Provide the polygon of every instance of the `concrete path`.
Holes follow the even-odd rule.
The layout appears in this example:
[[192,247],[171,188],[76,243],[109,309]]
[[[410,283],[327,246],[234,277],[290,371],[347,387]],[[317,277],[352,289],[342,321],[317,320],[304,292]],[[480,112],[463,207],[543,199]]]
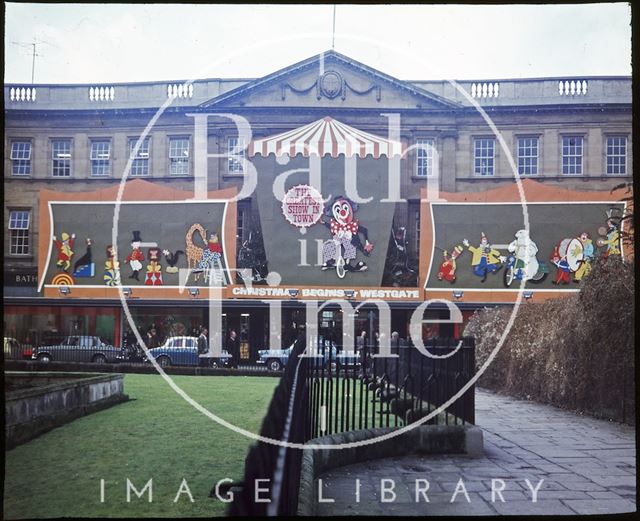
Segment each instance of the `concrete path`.
[[[485,455],[480,458],[461,456],[418,456],[391,458],[357,464],[335,469],[322,475],[323,497],[335,499],[335,503],[318,503],[319,515],[521,515],[602,514],[636,511],[635,428],[578,415],[554,407],[518,400],[477,389],[477,423],[484,431]],[[503,503],[497,491],[503,484],[494,480],[495,494],[492,501],[492,479],[504,482]],[[395,501],[391,492],[382,492],[381,479],[386,479],[385,488],[394,487]],[[537,491],[537,501],[533,503],[531,487],[537,487],[540,480],[544,480]],[[356,478],[360,479],[360,502],[356,496]],[[425,488],[428,480],[428,491],[423,495],[420,490]]]

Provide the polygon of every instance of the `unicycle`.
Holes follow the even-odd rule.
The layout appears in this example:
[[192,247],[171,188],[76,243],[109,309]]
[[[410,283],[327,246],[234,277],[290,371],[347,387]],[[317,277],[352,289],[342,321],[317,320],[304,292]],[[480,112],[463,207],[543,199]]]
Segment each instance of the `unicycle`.
[[336,272],[337,276],[341,279],[345,277],[346,272],[345,267],[345,262],[344,258],[342,254],[342,247],[340,243],[337,243],[335,260]]

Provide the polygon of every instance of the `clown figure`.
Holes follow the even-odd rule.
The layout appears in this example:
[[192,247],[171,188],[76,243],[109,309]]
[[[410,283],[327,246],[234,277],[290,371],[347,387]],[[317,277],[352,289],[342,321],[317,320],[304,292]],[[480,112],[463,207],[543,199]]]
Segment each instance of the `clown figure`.
[[197,272],[201,270],[213,268],[216,261],[220,261],[222,254],[222,247],[217,232],[211,233],[208,241],[207,248],[204,252],[202,258],[194,272]]
[[[373,249],[373,245],[369,242],[367,229],[361,225],[354,215],[359,206],[345,196],[336,196],[324,215],[331,216],[329,223],[323,220],[319,221],[329,228],[333,239],[325,242],[323,246],[323,265],[321,269],[325,270],[333,268],[342,249],[342,255],[345,261],[345,270],[355,272],[364,271],[368,268],[362,260],[353,266],[350,261],[356,258],[357,250],[368,256]],[[359,233],[363,236],[365,241],[364,246],[360,240]]]
[[462,254],[463,250],[462,246],[458,245],[454,247],[454,248],[450,256],[446,250],[443,253],[444,260],[441,265],[437,276],[438,280],[445,280],[452,283],[456,281],[456,277],[455,273],[457,268],[456,263],[456,259]]
[[611,255],[614,256],[621,256],[621,238],[620,229],[621,217],[617,214],[616,209],[609,209],[606,213],[607,216],[606,227],[601,227],[598,231],[601,236],[597,241],[597,245],[600,247],[605,247],[606,249],[602,256],[606,259]]
[[67,272],[71,265],[71,259],[74,254],[73,250],[72,250],[75,237],[75,233],[70,236],[67,233],[63,232],[61,236],[62,241],[59,241],[55,235],[53,237],[54,244],[58,252],[56,265],[64,271]]
[[495,273],[500,270],[505,259],[498,250],[492,248],[486,236],[482,231],[480,243],[478,247],[471,246],[468,240],[464,238],[463,243],[472,254],[472,259],[471,263],[474,275],[481,277],[481,282],[485,282],[488,273]]
[[594,247],[593,242],[587,232],[584,232],[578,237],[583,247],[583,258],[577,270],[574,275],[574,282],[578,283],[586,275],[591,271],[591,265],[594,255]]

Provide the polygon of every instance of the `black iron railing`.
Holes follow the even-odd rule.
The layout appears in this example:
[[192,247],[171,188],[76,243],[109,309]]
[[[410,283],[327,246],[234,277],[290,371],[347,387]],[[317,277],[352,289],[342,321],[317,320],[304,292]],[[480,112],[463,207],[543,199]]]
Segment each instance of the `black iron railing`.
[[[260,435],[274,440],[299,444],[320,436],[375,427],[391,427],[405,425],[431,414],[463,388],[474,374],[474,345],[472,339],[435,339],[426,346],[429,357],[403,341],[391,346],[391,353],[399,356],[392,358],[377,357],[378,351],[370,345],[358,349],[341,349],[326,343],[317,346],[316,357],[299,357],[305,350],[304,338],[300,338],[296,343],[262,424]],[[229,515],[296,515],[302,450],[260,441],[251,448],[245,462],[244,482],[233,486],[239,489],[229,510]],[[427,421],[432,424],[468,424],[474,421],[474,389],[472,385],[460,398]],[[270,503],[255,503],[257,485],[266,490],[261,497],[271,499]]]
[[[284,445],[260,441],[250,448],[245,462],[244,479],[238,487],[228,513],[233,516],[295,515],[297,508],[302,450],[290,448]],[[304,340],[300,339],[294,345],[292,355],[289,359],[280,382],[275,391],[260,431],[260,436],[277,442],[302,444],[310,439],[309,425],[306,419],[308,412],[308,377],[309,359],[297,356],[304,352],[305,347]],[[255,502],[256,497],[269,500],[269,502]],[[256,489],[267,489],[267,493]]]
[[472,337],[459,340],[449,339],[431,339],[424,348],[428,354],[421,353],[413,346],[403,341],[397,341],[390,350],[394,357],[381,357],[377,349],[367,345],[359,350],[332,350],[326,346],[318,346],[326,362],[308,372],[310,398],[309,422],[312,437],[366,428],[402,426],[428,416],[433,416],[426,422],[432,424],[473,424],[475,420],[474,411],[474,385],[444,410],[434,414],[436,410],[459,392],[475,374],[474,344]]

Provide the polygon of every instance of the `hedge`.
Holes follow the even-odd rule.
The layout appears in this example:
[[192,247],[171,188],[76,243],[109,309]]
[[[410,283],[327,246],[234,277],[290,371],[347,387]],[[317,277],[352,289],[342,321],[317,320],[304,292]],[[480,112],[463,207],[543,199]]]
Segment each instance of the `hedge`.
[[[615,257],[594,261],[592,272],[580,283],[580,293],[539,303],[523,301],[517,312],[514,323],[497,355],[478,381],[480,386],[517,397],[554,405],[599,417],[631,424],[635,424],[634,266]],[[476,357],[478,369],[485,363],[505,330],[512,308],[487,308],[474,313],[465,329],[465,334],[476,338]]]

